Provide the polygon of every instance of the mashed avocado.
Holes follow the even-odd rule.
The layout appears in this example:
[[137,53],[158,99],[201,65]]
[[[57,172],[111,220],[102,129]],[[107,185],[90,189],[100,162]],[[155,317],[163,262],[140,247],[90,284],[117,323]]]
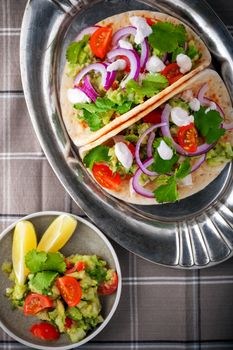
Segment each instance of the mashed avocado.
[[207,161],[208,165],[213,166],[218,166],[222,164],[224,164],[231,161],[233,158],[233,148],[229,142],[225,143],[224,142],[220,142],[212,149],[207,153]]
[[[2,266],[2,271],[7,273],[14,284],[11,288],[7,288],[6,295],[11,301],[14,307],[25,310],[29,299],[33,294],[38,298],[48,298],[50,301],[50,305],[34,313],[27,315],[49,322],[55,326],[60,333],[66,333],[72,342],[76,342],[82,339],[86,336],[87,332],[95,328],[99,323],[103,322],[103,318],[100,313],[101,307],[98,291],[99,286],[105,283],[109,283],[109,277],[112,272],[107,266],[106,262],[95,255],[73,255],[65,259],[61,253],[48,253],[32,250],[25,257],[26,266],[31,269],[25,285],[18,285],[11,263],[4,262]],[[75,306],[69,306],[66,298],[59,287],[58,280],[67,277],[79,282],[81,293]]]

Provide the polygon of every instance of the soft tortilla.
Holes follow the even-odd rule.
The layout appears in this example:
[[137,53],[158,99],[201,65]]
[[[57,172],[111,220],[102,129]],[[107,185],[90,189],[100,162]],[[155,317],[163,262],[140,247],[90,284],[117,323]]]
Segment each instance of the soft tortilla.
[[[225,85],[217,72],[207,69],[195,76],[187,83],[180,87],[176,91],[178,94],[187,90],[192,90],[194,97],[198,94],[199,89],[207,82],[209,86],[206,96],[219,104],[223,110],[225,115],[225,123],[233,123],[233,111],[230,97]],[[211,167],[205,162],[199,169],[192,174],[193,186],[178,186],[179,200],[190,196],[202,190],[208,185],[219,175],[226,165],[227,164],[222,164],[221,166]],[[129,181],[124,180],[118,192],[106,190],[112,195],[120,199],[130,203],[142,205],[154,205],[158,203],[155,200],[146,198],[130,191]],[[137,116],[117,128],[117,132],[115,130],[106,135],[99,140],[87,146],[80,148],[80,157],[83,159],[87,151],[95,147],[100,144],[107,143],[110,138],[121,132],[128,127],[141,119],[141,116]],[[233,146],[233,132],[229,131],[221,138],[226,142],[230,142]],[[144,187],[151,190],[155,189],[152,182],[151,184]],[[170,97],[165,100],[169,101]],[[155,108],[158,106],[155,103]],[[161,104],[165,102],[164,99]]]
[[101,137],[136,115],[142,114],[140,115],[142,116],[146,114],[145,110],[150,108],[153,109],[156,102],[158,101],[168,94],[174,95],[176,93],[175,89],[181,85],[202,70],[210,65],[211,61],[210,53],[202,41],[193,30],[177,19],[168,15],[157,12],[145,11],[130,11],[110,17],[98,23],[99,25],[104,26],[111,24],[114,32],[125,26],[130,25],[129,16],[155,17],[162,21],[169,21],[178,24],[184,24],[185,26],[190,40],[194,40],[198,49],[202,54],[197,66],[190,72],[173,84],[165,89],[163,91],[149,99],[144,103],[135,107],[131,110],[110,122],[110,123],[97,131],[93,132],[80,121],[77,117],[77,110],[74,110],[72,104],[68,101],[66,92],[68,88],[73,88],[73,79],[67,76],[67,65],[65,68],[61,82],[60,99],[62,115],[67,130],[72,140],[76,146],[83,146],[97,140]]

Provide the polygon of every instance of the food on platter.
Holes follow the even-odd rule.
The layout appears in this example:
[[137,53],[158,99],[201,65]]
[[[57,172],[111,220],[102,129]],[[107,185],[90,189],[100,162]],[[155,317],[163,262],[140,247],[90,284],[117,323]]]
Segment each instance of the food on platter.
[[230,96],[221,78],[215,71],[207,69],[194,77],[177,89],[177,94],[169,99],[143,118],[136,116],[117,128],[113,130],[97,141],[80,148],[80,154],[84,164],[97,182],[106,190],[116,197],[130,203],[145,205],[173,202],[190,196],[202,190],[218,176],[225,166],[233,157],[233,138],[232,134],[233,122],[233,111]]
[[69,135],[76,146],[81,146],[93,142],[118,126],[137,115],[143,116],[148,108],[152,108],[154,104],[169,94],[175,94],[175,89],[210,64],[211,58],[208,50],[197,34],[179,20],[163,13],[147,11],[130,11],[113,16],[82,30],[68,47],[66,53],[67,61],[63,75],[60,92],[60,96],[62,116]]

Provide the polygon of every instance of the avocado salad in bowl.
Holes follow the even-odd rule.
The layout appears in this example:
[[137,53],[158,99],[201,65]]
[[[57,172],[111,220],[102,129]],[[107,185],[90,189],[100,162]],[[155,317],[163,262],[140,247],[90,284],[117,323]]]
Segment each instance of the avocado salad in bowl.
[[[91,224],[85,220],[68,214],[54,215],[49,211],[46,216],[40,213],[20,221],[3,232],[0,248],[2,254],[1,267],[1,290],[0,303],[6,305],[6,309],[1,316],[1,326],[12,337],[26,345],[40,349],[55,348],[67,349],[82,345],[91,339],[103,329],[114,313],[120,298],[121,286],[121,276],[119,264],[113,248],[103,234]],[[12,262],[6,252],[6,247],[12,251]],[[21,327],[16,326],[20,321]]]

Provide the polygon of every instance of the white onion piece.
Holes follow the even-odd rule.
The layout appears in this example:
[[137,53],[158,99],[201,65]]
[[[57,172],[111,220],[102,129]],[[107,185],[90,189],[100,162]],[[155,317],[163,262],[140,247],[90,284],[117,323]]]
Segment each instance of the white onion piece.
[[68,89],[67,92],[67,97],[69,101],[73,104],[80,103],[90,103],[91,101],[91,100],[87,95],[85,92],[78,88],[74,88],[76,89]]
[[114,147],[115,150],[115,154],[117,158],[123,166],[127,169],[129,169],[132,165],[133,161],[133,157],[131,152],[125,143],[121,142],[117,142]]
[[191,186],[193,185],[192,174],[190,174],[188,175],[182,179],[181,179],[179,183],[181,187],[182,186]]
[[173,156],[173,151],[162,139],[159,146],[157,149],[159,156],[164,160],[170,160]]

